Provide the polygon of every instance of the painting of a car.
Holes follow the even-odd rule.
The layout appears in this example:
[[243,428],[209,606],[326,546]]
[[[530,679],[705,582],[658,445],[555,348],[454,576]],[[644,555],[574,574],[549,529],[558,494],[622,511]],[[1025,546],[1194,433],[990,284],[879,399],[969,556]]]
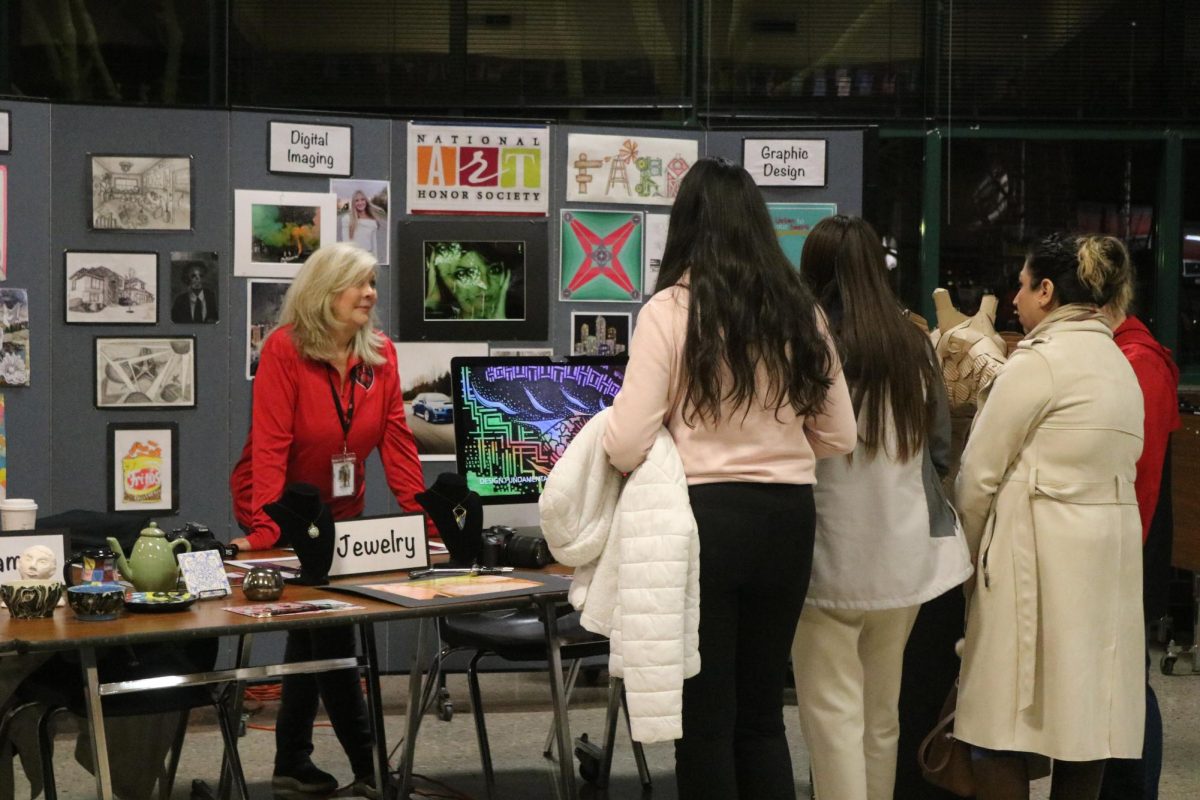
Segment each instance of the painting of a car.
[[453,411],[451,399],[443,393],[429,392],[422,392],[415,396],[412,403],[412,411],[413,415],[421,418],[430,423],[449,423],[453,421]]

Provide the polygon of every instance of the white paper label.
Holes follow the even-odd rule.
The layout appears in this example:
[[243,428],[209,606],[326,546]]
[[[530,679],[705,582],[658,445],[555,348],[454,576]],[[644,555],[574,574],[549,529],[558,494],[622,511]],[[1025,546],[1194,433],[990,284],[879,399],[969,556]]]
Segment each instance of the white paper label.
[[352,172],[352,128],[345,126],[328,126],[298,123],[272,121],[270,125],[270,158],[269,171],[279,173],[317,174],[327,176],[350,176]]
[[826,140],[784,139],[745,139],[743,145],[743,165],[758,186],[822,187],[826,185]]
[[428,563],[425,522],[423,514],[403,514],[335,522],[334,556],[330,572],[330,576],[342,576],[373,572],[401,570],[426,567]]

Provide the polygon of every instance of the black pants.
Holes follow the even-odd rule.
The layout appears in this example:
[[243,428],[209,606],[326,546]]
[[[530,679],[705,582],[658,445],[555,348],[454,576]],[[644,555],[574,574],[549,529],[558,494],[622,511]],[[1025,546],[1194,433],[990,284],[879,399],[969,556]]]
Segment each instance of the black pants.
[[702,671],[683,683],[683,738],[676,741],[676,776],[680,800],[711,798],[723,800],[795,800],[791,760],[783,719],[783,693],[791,644],[809,583],[813,550],[815,515],[811,485],[724,483],[692,486],[689,494],[698,525],[701,550],[699,645]]
[[[309,760],[313,751],[312,731],[318,708],[318,697],[323,704],[339,742],[347,755],[356,778],[373,775],[373,741],[358,673],[354,668],[316,674],[286,675],[282,680],[282,697],[275,730],[276,747],[275,766],[278,771],[293,768]],[[288,631],[284,659],[288,663],[307,660],[348,657],[355,655],[354,627],[339,627]]]

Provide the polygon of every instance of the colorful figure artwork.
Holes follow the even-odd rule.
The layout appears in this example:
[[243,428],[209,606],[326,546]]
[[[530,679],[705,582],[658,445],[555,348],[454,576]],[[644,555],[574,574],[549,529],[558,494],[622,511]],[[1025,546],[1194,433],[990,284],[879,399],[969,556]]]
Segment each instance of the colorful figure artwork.
[[671,206],[683,177],[698,157],[698,143],[694,140],[612,135],[570,134],[568,138],[567,202],[636,203]]
[[15,386],[30,386],[30,332],[28,294],[26,289],[0,289],[0,385]]
[[561,212],[560,244],[561,270],[560,296],[562,300],[625,302],[641,300],[642,250],[644,221],[642,212],[624,211],[591,211],[568,209]]
[[6,497],[7,489],[7,443],[4,399],[3,395],[0,395],[0,498]]
[[793,265],[798,269],[805,239],[812,228],[819,220],[837,214],[837,205],[833,203],[768,203],[767,205],[777,237],[785,254]]

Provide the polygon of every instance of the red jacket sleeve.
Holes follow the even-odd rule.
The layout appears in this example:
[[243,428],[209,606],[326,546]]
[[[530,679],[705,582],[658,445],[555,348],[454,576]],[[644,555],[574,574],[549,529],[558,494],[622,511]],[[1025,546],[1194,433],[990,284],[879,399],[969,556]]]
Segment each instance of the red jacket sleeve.
[[1177,425],[1177,389],[1174,379],[1158,356],[1135,351],[1126,353],[1143,393],[1144,409],[1144,439],[1143,450],[1136,466],[1135,488],[1143,530],[1143,543],[1145,543],[1158,500],[1161,484],[1163,467],[1170,433]]
[[[401,509],[407,512],[423,512],[415,496],[424,490],[424,477],[416,446],[415,438],[407,422],[401,391],[395,348],[389,340],[386,346],[386,356],[391,367],[387,386],[385,427],[379,450],[387,482]],[[430,536],[436,536],[436,529],[427,517],[426,524]]]
[[253,387],[251,440],[253,471],[253,516],[247,539],[252,549],[265,549],[274,546],[280,535],[278,528],[265,512],[262,507],[279,499],[285,486],[289,453],[293,437],[293,424],[297,395],[297,359],[293,345],[285,332],[278,332],[268,338],[263,347]]

